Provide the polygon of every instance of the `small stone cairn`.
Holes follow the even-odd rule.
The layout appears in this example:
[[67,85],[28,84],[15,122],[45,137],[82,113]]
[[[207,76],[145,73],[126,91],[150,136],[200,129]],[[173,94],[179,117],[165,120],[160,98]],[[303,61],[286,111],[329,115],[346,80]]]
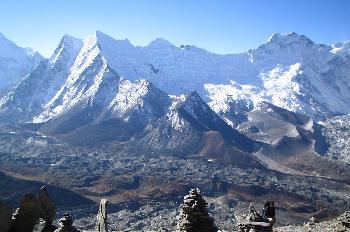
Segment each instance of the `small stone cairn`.
[[73,220],[70,214],[66,213],[65,213],[61,219],[59,220],[60,224],[60,228],[56,229],[55,232],[79,232],[73,225]]
[[190,190],[189,194],[184,197],[184,203],[180,207],[180,212],[178,224],[178,228],[180,231],[193,232],[215,232],[219,230],[214,223],[214,219],[209,216],[207,208],[207,203],[202,197],[200,190],[197,188]]
[[252,204],[249,208],[249,213],[247,217],[243,220],[238,223],[238,228],[240,232],[249,232],[253,231],[258,232],[271,232],[273,231],[273,227],[276,221],[275,216],[275,209],[274,202],[272,201],[267,201],[264,205],[264,206],[261,213],[257,212]]

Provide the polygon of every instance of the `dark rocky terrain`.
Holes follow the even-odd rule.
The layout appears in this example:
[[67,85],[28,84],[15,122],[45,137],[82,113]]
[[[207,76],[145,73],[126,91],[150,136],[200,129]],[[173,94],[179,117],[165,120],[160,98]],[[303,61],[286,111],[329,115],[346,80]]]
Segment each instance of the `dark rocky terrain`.
[[[110,144],[95,148],[77,147],[59,142],[58,140],[27,129],[4,126],[0,135],[2,151],[0,158],[0,170],[8,176],[57,186],[61,188],[70,190],[97,203],[102,197],[111,200],[111,207],[110,226],[123,230],[158,229],[162,224],[164,228],[173,228],[181,198],[190,188],[199,187],[204,193],[205,198],[209,204],[209,208],[219,228],[229,230],[236,221],[235,217],[243,213],[247,208],[250,202],[261,204],[268,199],[274,199],[277,207],[278,225],[286,225],[308,221],[311,216],[321,220],[333,217],[349,209],[349,185],[343,181],[330,178],[291,173],[287,174],[260,167],[243,167],[238,164],[231,164],[219,162],[214,162],[205,157],[199,156],[177,156],[165,153],[151,153],[145,154],[138,149],[137,144],[116,141]],[[95,217],[97,206],[66,207],[58,201],[59,214],[65,211],[71,212],[77,220],[77,227],[93,228],[94,222],[90,220]],[[25,191],[20,185],[10,185],[0,182],[11,188],[11,193]],[[17,196],[11,194],[7,197],[16,202]],[[63,192],[60,196],[69,196]],[[342,172],[338,177],[344,177]]]

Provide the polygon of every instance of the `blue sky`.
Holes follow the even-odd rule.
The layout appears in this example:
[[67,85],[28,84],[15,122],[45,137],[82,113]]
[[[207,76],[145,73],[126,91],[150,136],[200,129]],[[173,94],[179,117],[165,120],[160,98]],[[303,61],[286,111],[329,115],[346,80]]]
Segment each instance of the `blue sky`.
[[94,30],[99,30],[115,38],[122,39],[127,38],[135,45],[146,45],[155,38],[161,37],[168,40],[176,45],[187,44],[195,45],[217,53],[236,53],[255,48],[266,41],[273,32],[295,32],[306,35],[316,42],[329,44],[350,39],[350,1],[346,0],[229,0],[98,0],[59,0],[55,1],[43,0],[19,1],[2,0],[0,6],[0,32],[21,46],[26,46],[36,49],[45,56],[49,56],[54,50],[62,36],[66,33],[83,39]]

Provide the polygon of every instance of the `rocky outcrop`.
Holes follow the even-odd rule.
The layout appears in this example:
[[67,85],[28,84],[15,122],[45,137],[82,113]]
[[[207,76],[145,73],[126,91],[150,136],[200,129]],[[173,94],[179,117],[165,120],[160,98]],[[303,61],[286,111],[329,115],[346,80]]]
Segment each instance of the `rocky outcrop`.
[[100,202],[99,211],[97,217],[97,231],[100,232],[107,232],[107,203],[108,203],[107,199],[102,199]]
[[200,190],[198,188],[190,190],[189,194],[184,197],[184,203],[181,205],[179,218],[178,227],[180,231],[193,232],[214,232],[219,230],[214,223],[214,219],[209,216],[207,208],[207,203],[202,197]]
[[0,201],[0,231],[9,231],[9,230],[11,226],[12,209],[4,203]]
[[53,201],[50,197],[46,188],[47,187],[42,187],[36,197],[33,193],[29,193],[25,195],[20,204],[20,208],[17,209],[13,215],[13,219],[10,232],[32,232],[35,225],[40,218],[46,222],[42,231],[47,232],[51,232],[55,230],[55,228],[52,224],[55,217],[56,210],[55,205]]

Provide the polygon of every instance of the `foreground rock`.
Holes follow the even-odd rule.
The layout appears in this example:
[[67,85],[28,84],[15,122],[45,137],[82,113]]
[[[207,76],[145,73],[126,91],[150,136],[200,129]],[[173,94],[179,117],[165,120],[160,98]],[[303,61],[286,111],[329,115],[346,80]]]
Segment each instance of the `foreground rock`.
[[50,197],[46,188],[47,187],[42,187],[39,192],[37,196],[31,193],[26,194],[25,196],[21,201],[20,207],[16,211],[13,215],[13,219],[10,232],[32,232],[39,219],[42,219],[46,222],[42,231],[47,232],[51,232],[55,230],[55,228],[52,224],[55,217],[56,211],[55,205],[53,201]]
[[11,226],[12,209],[4,203],[0,201],[0,231],[9,231],[9,230]]
[[108,201],[106,199],[102,199],[100,203],[99,210],[97,217],[97,231],[100,232],[107,232],[107,205]]
[[214,224],[214,219],[209,216],[207,208],[207,203],[202,197],[200,190],[198,189],[192,189],[189,194],[184,197],[184,202],[182,206],[181,205],[179,220],[178,227],[180,231],[195,232],[195,231],[208,232],[218,231],[218,228]]

